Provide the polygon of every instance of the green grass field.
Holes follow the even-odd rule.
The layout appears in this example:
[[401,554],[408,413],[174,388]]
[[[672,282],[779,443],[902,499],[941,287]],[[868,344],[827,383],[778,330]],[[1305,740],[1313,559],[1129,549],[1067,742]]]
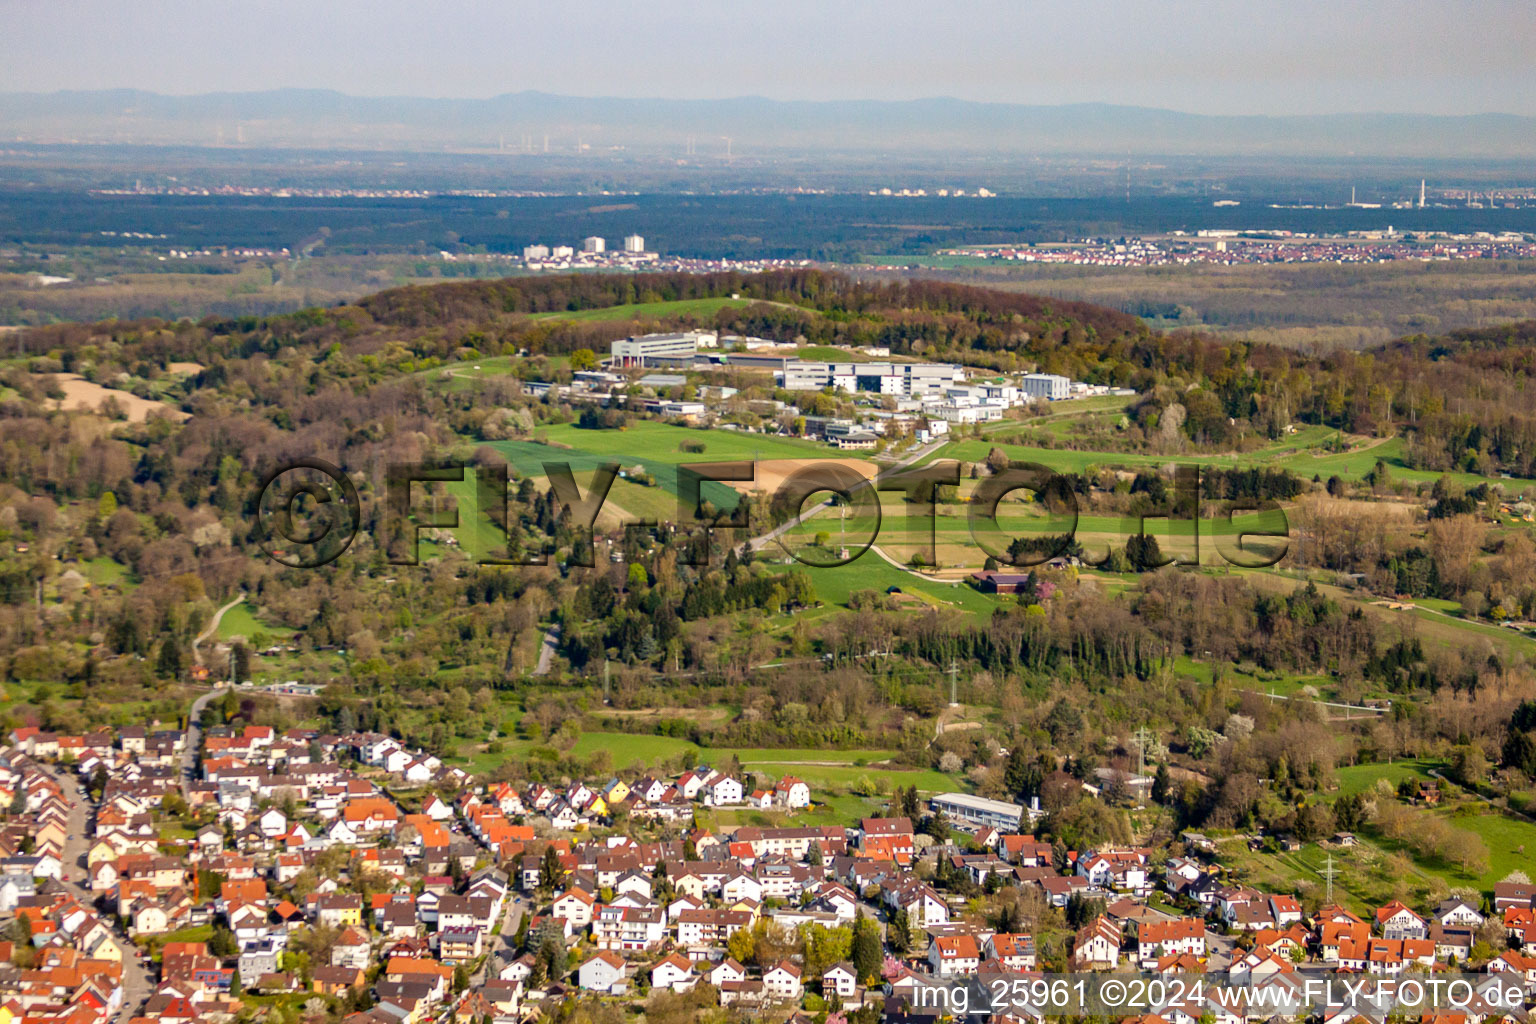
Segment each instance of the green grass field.
[[743,766],[751,770],[759,770],[771,775],[793,774],[805,780],[814,789],[827,786],[849,788],[866,781],[891,787],[916,786],[920,792],[929,793],[963,790],[965,786],[955,777],[931,770],[887,769],[847,766],[812,765],[765,761],[750,761],[744,758]]
[[[843,750],[792,748],[702,748],[682,738],[613,732],[583,732],[571,750],[572,755],[586,759],[603,750],[611,754],[613,770],[652,765],[686,753],[692,762],[718,765],[734,754],[746,769],[775,777],[795,775],[810,783],[814,789],[830,787],[843,790],[866,782],[879,785],[887,793],[892,787],[914,785],[922,792],[939,792],[964,788],[960,779],[935,771],[886,767],[881,764],[896,753],[890,750]],[[525,756],[540,744],[526,740],[503,741],[504,752],[495,755],[479,752],[463,759],[473,771],[489,771],[510,758]],[[826,795],[816,794],[818,802]]]
[[1340,767],[1336,773],[1339,783],[1339,795],[1346,795],[1374,790],[1378,780],[1385,779],[1394,789],[1403,780],[1429,781],[1428,769],[1442,767],[1440,762],[1424,759],[1413,759],[1384,763],[1373,763]]
[[887,806],[887,798],[879,795],[867,796],[850,793],[817,792],[813,791],[813,807],[792,812],[777,810],[709,808],[696,811],[696,817],[702,827],[714,829],[736,826],[776,827],[813,826],[845,826],[864,817],[881,815]]
[[[687,752],[700,763],[717,764],[734,754],[747,766],[772,764],[781,770],[779,774],[800,774],[798,767],[801,762],[827,762],[827,767],[859,771],[865,770],[864,763],[875,764],[895,756],[896,752],[888,749],[848,750],[798,748],[704,748],[682,738],[632,733],[590,731],[582,733],[571,752],[585,758],[605,749],[612,755],[615,768],[626,767],[638,763],[648,764]],[[532,748],[532,741],[514,741],[504,744],[509,748]],[[806,764],[807,771],[819,766]]]
[[[585,430],[569,424],[549,428],[545,433],[546,444],[532,441],[494,441],[488,445],[503,455],[519,474],[543,477],[545,463],[569,464],[578,478],[604,464],[617,461],[624,470],[638,468],[653,476],[657,485],[651,488],[618,479],[609,495],[613,503],[636,518],[653,518],[660,522],[678,522],[678,466],[686,464],[763,460],[848,458],[829,447],[807,441],[722,430],[699,430],[652,421],[635,421],[622,430]],[[701,490],[703,497],[723,509],[735,507],[738,492],[722,483],[706,481]],[[702,447],[703,451],[685,451],[683,446]]]
[[[1335,895],[1344,894],[1347,905],[1370,910],[1393,897],[1431,901],[1449,889],[1469,887],[1486,892],[1513,871],[1529,869],[1528,851],[1536,841],[1536,824],[1510,817],[1470,799],[1457,806],[1419,813],[1434,814],[1452,828],[1479,836],[1488,851],[1487,869],[1474,874],[1436,857],[1419,857],[1404,842],[1386,839],[1369,826],[1357,832],[1358,846],[1342,848],[1309,844],[1297,852],[1249,852],[1242,843],[1229,840],[1223,844],[1222,857],[1244,880],[1288,891],[1300,882],[1321,888],[1326,860],[1331,854],[1339,871]],[[1413,760],[1394,763],[1353,766],[1339,769],[1340,794],[1371,790],[1381,778],[1395,785],[1403,779],[1428,779],[1427,769],[1437,766],[1434,761]]]
[[[1254,675],[1228,666],[1225,675],[1234,687],[1261,693],[1282,696],[1292,696],[1308,686],[1315,688],[1321,699],[1330,699],[1334,684],[1332,679],[1321,675],[1269,674]],[[1180,654],[1173,659],[1173,670],[1176,674],[1208,684],[1214,681],[1215,669],[1210,663],[1198,661],[1187,655]]]
[[860,591],[873,590],[883,594],[889,587],[897,587],[933,606],[953,608],[976,615],[989,615],[997,605],[997,599],[979,592],[963,582],[951,584],[921,577],[897,568],[870,551],[845,566],[815,567],[794,563],[783,567],[785,571],[797,569],[809,574],[821,601],[834,605],[847,605],[851,594]]
[[[839,453],[825,446],[799,440],[723,431],[703,431],[650,421],[639,421],[622,430],[583,430],[567,424],[548,429],[545,444],[533,441],[494,441],[488,445],[504,455],[520,474],[543,476],[545,463],[567,463],[575,470],[591,470],[608,462],[618,462],[623,469],[639,466],[653,475],[666,490],[676,493],[676,467],[683,464],[776,459],[814,459],[839,457]],[[702,446],[702,451],[683,451],[683,444]],[[706,488],[725,486],[706,484]]]
[[[1124,467],[1160,467],[1173,464],[1231,468],[1269,467],[1284,468],[1304,478],[1338,476],[1347,480],[1361,480],[1380,461],[1386,465],[1391,478],[1419,483],[1431,483],[1443,476],[1469,487],[1490,479],[1470,473],[1441,473],[1408,468],[1405,461],[1406,441],[1397,437],[1341,453],[1327,452],[1325,445],[1336,433],[1320,427],[1306,427],[1281,441],[1240,455],[1163,455],[1049,448],[975,439],[953,441],[922,461],[951,458],[974,462],[984,460],[993,447],[999,447],[1013,459],[1040,463],[1061,472],[1083,473],[1091,468]],[[1536,487],[1536,479],[1499,479],[1510,493]]]
[[[461,391],[474,387],[477,383],[498,378],[510,378],[514,364],[522,360],[512,356],[485,356],[469,360],[451,362],[426,370],[420,371],[415,375],[420,379],[431,382],[433,386],[451,392]],[[553,368],[562,368],[570,362],[568,356],[548,355],[543,357]]]
[[76,567],[92,584],[107,586],[123,586],[129,584],[127,567],[106,556],[100,556],[94,559],[80,562]]
[[[934,508],[931,521],[921,512],[913,522],[908,513],[920,512],[920,507],[906,504],[901,493],[882,491],[878,523],[872,511],[856,505],[844,521],[831,511],[822,511],[785,532],[784,539],[797,551],[814,543],[818,534],[827,533],[832,548],[838,547],[841,534],[857,545],[876,532],[881,550],[905,566],[915,554],[933,548],[938,567],[980,569],[989,551],[1001,558],[1014,537],[1062,533],[1070,526],[1070,518],[1047,516],[1042,506],[1009,500],[998,506],[995,528],[983,520],[973,529],[970,517],[974,507],[966,503],[974,481],[965,480],[958,501],[939,502]],[[1263,534],[1285,536],[1290,522],[1281,510],[1189,521],[1149,518],[1143,522],[1127,517],[1084,515],[1077,517],[1074,534],[1090,560],[1102,559],[1110,550],[1123,548],[1131,535],[1142,529],[1159,541],[1164,556],[1193,559],[1198,528],[1200,561],[1204,564],[1226,566],[1225,554],[1248,560],[1272,549]],[[1238,535],[1243,535],[1240,555],[1237,551]]]
[[[546,439],[553,445],[569,445],[572,449],[599,452],[622,461],[632,456],[639,459],[673,464],[761,459],[793,459],[849,457],[822,444],[793,438],[784,438],[727,430],[700,430],[647,420],[637,420],[620,431],[584,430],[572,424],[553,426],[545,431]],[[684,443],[703,446],[703,452],[690,452],[681,450]]]
[[774,761],[783,762],[810,761],[835,762],[852,766],[877,763],[895,757],[898,751],[886,749],[869,749],[847,750],[812,748],[741,748],[730,751],[712,750],[707,753],[717,758],[723,754],[733,753],[744,762]]
[[1473,832],[1482,838],[1490,853],[1490,869],[1477,879],[1478,887],[1490,891],[1493,884],[1516,870],[1528,871],[1530,867],[1530,850],[1536,850],[1536,824],[1512,818],[1483,807],[1484,813],[1473,816],[1446,815],[1452,826]]
[[217,635],[220,640],[226,640],[237,636],[244,637],[247,641],[259,633],[270,637],[286,632],[279,627],[274,626],[259,619],[248,601],[236,605],[225,612],[220,621]]

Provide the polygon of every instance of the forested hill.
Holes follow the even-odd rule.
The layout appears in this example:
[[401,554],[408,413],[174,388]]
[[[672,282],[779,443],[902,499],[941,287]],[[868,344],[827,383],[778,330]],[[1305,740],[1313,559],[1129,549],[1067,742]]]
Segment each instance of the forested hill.
[[[192,415],[227,404],[231,385],[285,430],[303,427],[312,415],[332,420],[338,399],[318,399],[334,390],[362,408],[376,406],[380,386],[420,391],[421,372],[458,360],[527,354],[509,376],[548,380],[540,357],[607,351],[609,341],[633,333],[691,325],[809,345],[888,346],[894,355],[959,362],[1006,372],[1042,370],[1093,383],[1134,388],[1143,396],[1128,411],[1141,436],[1158,451],[1229,450],[1280,438],[1295,423],[1319,424],[1353,434],[1406,436],[1406,461],[1415,468],[1536,476],[1536,417],[1527,396],[1536,359],[1536,323],[1518,324],[1433,338],[1409,337],[1371,351],[1317,354],[1185,332],[1158,334],[1130,315],[1090,305],[936,281],[871,282],[813,268],[758,274],[670,274],[542,276],[398,288],[346,305],[266,318],[66,324],[23,331],[14,344],[12,392],[24,395],[37,389],[25,374],[66,371],[158,395]],[[156,383],[170,363],[197,362],[203,371],[168,388]],[[606,309],[601,319],[581,314]],[[1174,420],[1178,430],[1156,429]]]
[[1278,437],[1293,422],[1317,423],[1360,434],[1406,434],[1409,460],[1416,468],[1530,475],[1536,471],[1536,418],[1525,396],[1536,357],[1536,322],[1520,323],[1433,338],[1407,337],[1375,350],[1318,355],[1189,333],[1157,334],[1126,314],[1090,305],[935,281],[868,282],[816,269],[756,275],[660,275],[523,278],[391,290],[359,303],[376,323],[415,327],[475,324],[476,337],[508,331],[532,351],[558,353],[605,345],[615,325],[545,324],[530,332],[524,315],[581,310],[640,302],[732,296],[762,301],[718,313],[713,326],[736,332],[816,344],[883,345],[896,354],[961,361],[1002,370],[1040,369],[1095,383],[1133,387],[1148,395],[1136,411],[1142,424],[1177,404],[1185,440],[1206,447],[1236,446],[1244,437]]
[[1402,338],[1382,346],[1382,350],[1396,355],[1436,361],[1449,358],[1459,358],[1473,353],[1498,352],[1512,358],[1510,365],[1531,360],[1532,351],[1536,349],[1536,319],[1502,324],[1490,327],[1464,329],[1437,336],[1415,335]]
[[358,303],[376,322],[402,326],[438,326],[467,321],[502,321],[519,314],[573,312],[633,304],[736,296],[796,309],[781,322],[813,331],[812,342],[853,341],[875,332],[894,342],[947,340],[934,327],[953,327],[962,319],[978,326],[966,339],[983,349],[1002,349],[1025,334],[1038,337],[1115,339],[1140,332],[1137,318],[1099,306],[933,281],[864,282],[843,274],[809,269],[766,273],[594,275],[578,274],[555,277],[522,277],[397,288],[363,299]]

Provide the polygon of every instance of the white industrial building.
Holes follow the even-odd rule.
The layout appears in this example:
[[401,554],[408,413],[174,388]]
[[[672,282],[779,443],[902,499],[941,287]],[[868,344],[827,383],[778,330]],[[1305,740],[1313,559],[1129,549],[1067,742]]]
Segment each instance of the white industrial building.
[[825,362],[796,360],[785,364],[780,381],[785,390],[821,390],[828,387],[849,392],[863,392],[906,397],[940,394],[963,377],[962,367],[952,364],[896,363],[880,362]]
[[975,827],[991,827],[1007,832],[1018,832],[1025,810],[1021,805],[959,793],[936,794],[929,803],[935,811],[942,811],[951,819]]
[[1002,419],[1006,406],[981,402],[969,397],[953,399],[925,406],[925,411],[929,417],[950,423],[965,424],[988,422]]
[[1020,389],[1024,395],[1032,399],[1056,401],[1065,399],[1070,395],[1071,380],[1064,376],[1052,374],[1032,373],[1023,375],[1020,379]]
[[610,356],[612,364],[622,367],[643,367],[653,360],[672,361],[691,358],[701,348],[714,348],[717,339],[715,333],[699,331],[651,334],[612,341],[610,347]]

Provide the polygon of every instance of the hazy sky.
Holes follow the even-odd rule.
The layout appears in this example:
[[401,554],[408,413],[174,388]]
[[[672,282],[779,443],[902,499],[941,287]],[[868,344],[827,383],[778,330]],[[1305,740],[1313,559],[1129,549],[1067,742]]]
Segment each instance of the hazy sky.
[[174,93],[318,86],[361,95],[481,97],[530,89],[566,94],[698,98],[758,95],[787,99],[909,98],[939,96],[1038,104],[1095,101],[1166,107],[1204,113],[1307,113],[1355,111],[1536,113],[1536,11],[1528,0],[1156,0],[1116,4],[1099,0],[887,0],[863,3],[811,0],[738,3],[691,0],[554,0],[475,3],[453,0],[0,0],[0,92],[131,87]]

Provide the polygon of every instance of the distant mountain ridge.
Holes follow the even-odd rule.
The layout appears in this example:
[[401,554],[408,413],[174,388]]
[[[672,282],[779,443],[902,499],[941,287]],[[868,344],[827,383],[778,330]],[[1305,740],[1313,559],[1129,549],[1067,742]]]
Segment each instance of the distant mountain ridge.
[[1340,114],[1283,116],[1194,114],[1154,108],[1100,104],[1037,106],[940,98],[897,101],[779,101],[756,97],[709,100],[637,99],[563,96],[531,91],[480,99],[357,97],[330,90],[283,89],[274,91],[173,96],[133,90],[0,93],[0,141],[336,148],[542,152],[546,144],[555,152],[626,150],[683,153],[692,138],[695,153],[704,156],[736,154],[771,151],[958,153],[1011,156],[1033,153],[1409,157],[1505,159],[1536,156],[1536,117],[1509,115]]

